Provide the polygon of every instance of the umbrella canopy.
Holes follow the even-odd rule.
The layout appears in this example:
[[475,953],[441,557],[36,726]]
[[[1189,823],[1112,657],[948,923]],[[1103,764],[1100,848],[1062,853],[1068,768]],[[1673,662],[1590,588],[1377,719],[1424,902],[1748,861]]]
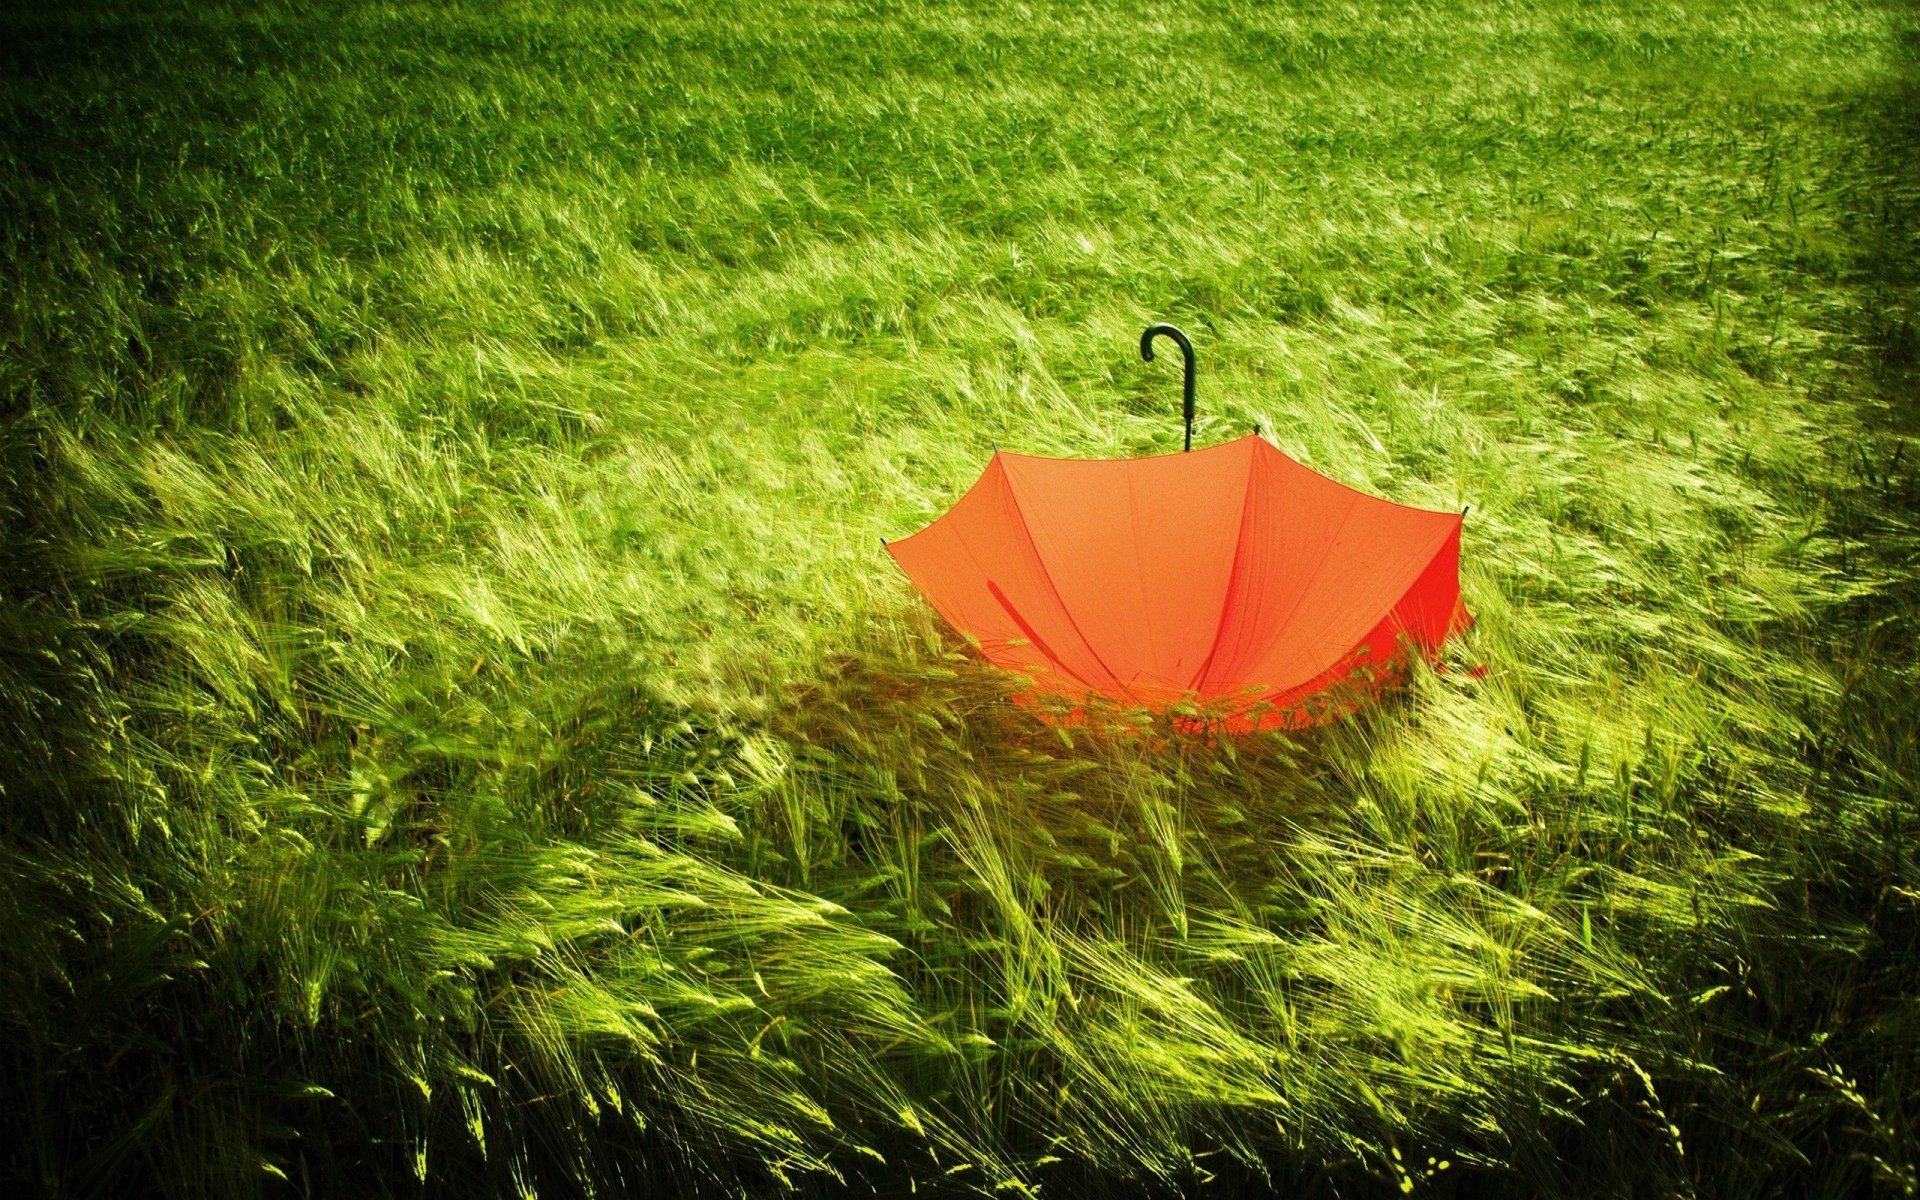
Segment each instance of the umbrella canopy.
[[1430,655],[1469,620],[1461,601],[1458,571],[1463,514],[1411,508],[1357,492],[1298,463],[1256,435],[1198,451],[1127,460],[1062,460],[997,452],[967,495],[927,528],[886,548],[941,615],[998,666],[1031,674],[1040,690],[1065,697],[1099,693],[1119,702],[1159,708],[1192,698],[1225,715],[1229,727],[1304,725],[1339,707],[1309,703],[1342,683],[1374,684],[1393,675],[1405,649]]

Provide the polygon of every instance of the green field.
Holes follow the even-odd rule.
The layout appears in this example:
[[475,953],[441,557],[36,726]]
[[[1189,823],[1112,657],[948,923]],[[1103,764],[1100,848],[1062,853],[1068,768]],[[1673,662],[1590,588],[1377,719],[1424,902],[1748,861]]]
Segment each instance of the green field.
[[[1920,361],[1920,11],[1905,3],[1017,4],[717,6],[607,4],[22,3],[0,17],[0,1184],[45,1196],[1124,1195],[1913,1196],[1920,1188]],[[881,550],[952,504],[993,450],[1106,458],[1178,449],[1178,365],[1138,360],[1141,327],[1182,324],[1201,352],[1199,445],[1261,430],[1315,470],[1403,503],[1470,510],[1461,575],[1476,626],[1385,701],[1320,730],[1207,740],[1144,713],[1073,728],[1039,723],[938,619]]]

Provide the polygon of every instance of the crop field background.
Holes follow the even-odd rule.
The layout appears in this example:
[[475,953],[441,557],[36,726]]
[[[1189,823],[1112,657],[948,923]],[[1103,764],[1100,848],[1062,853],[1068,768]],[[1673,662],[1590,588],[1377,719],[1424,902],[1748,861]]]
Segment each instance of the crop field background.
[[[0,20],[0,1182],[45,1196],[1128,1195],[1913,1196],[1920,1187],[1920,421],[1920,11],[1903,3],[1486,3],[1420,4],[16,4]],[[1200,445],[1251,430],[1332,477],[1409,504],[1470,509],[1462,580],[1476,626],[1383,703],[1313,731],[1207,740],[1145,713],[1046,726],[934,616],[881,550],[955,501],[993,450],[1103,458],[1177,449],[1178,363],[1138,361],[1138,332],[1154,319],[1181,323],[1200,347]]]

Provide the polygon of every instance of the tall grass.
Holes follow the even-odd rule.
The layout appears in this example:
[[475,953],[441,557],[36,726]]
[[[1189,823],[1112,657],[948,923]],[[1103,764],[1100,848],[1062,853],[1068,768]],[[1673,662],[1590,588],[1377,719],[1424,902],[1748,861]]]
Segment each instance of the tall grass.
[[[275,6],[29,7],[0,16],[0,394],[0,1022],[0,1171],[46,1195],[475,1194],[1242,1191],[1911,1195],[1920,1189],[1920,879],[1916,878],[1915,458],[1916,20],[1909,7],[1808,0],[1785,5],[1019,6]],[[1319,731],[1208,741],[1127,712],[1087,729],[1038,724],[929,612],[879,550],[956,499],[991,450],[1111,457],[1173,448],[1175,381],[1130,353],[1149,319],[1180,321],[1201,343],[1201,441],[1254,427],[1332,477],[1414,504],[1471,506],[1462,578],[1477,627],[1390,700]]]

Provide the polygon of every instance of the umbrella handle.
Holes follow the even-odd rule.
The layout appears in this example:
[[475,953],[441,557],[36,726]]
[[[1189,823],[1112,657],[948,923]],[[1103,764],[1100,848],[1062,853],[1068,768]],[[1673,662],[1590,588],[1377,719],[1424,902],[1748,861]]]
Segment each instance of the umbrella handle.
[[1183,417],[1185,425],[1185,450],[1191,451],[1192,427],[1195,414],[1195,354],[1192,343],[1186,334],[1172,324],[1158,323],[1148,327],[1141,336],[1140,351],[1143,360],[1150,362],[1155,359],[1151,343],[1156,336],[1168,336],[1176,342],[1182,351],[1184,362]]

